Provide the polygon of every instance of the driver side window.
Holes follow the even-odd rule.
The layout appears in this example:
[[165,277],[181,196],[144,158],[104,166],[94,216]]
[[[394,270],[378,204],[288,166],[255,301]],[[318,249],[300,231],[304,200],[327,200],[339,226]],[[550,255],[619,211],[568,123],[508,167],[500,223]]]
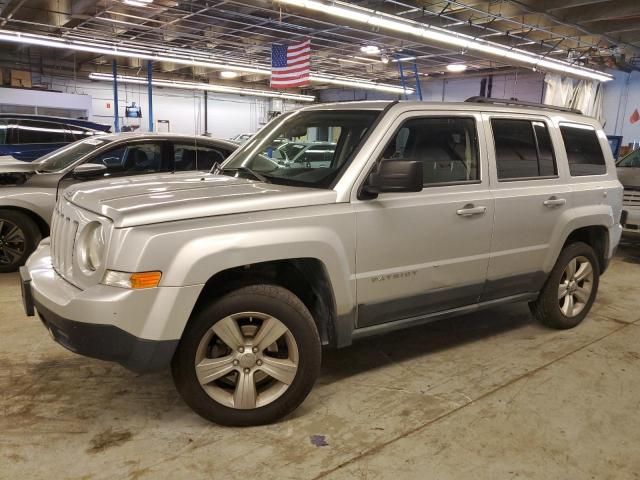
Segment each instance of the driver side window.
[[154,173],[160,171],[162,163],[162,153],[160,144],[151,143],[149,144],[133,144],[128,146],[115,148],[101,154],[94,158],[90,163],[106,165],[108,174],[123,175]]
[[423,182],[425,186],[479,181],[480,177],[479,160],[475,119],[465,117],[419,117],[405,121],[398,130],[385,149],[382,155],[382,159],[403,159],[423,162]]

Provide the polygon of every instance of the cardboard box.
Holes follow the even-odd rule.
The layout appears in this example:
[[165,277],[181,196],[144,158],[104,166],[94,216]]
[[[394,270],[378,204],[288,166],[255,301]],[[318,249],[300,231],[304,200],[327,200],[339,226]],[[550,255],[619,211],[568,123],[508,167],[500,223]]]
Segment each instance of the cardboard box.
[[31,76],[31,72],[27,71],[15,70],[11,70],[11,86],[15,87],[32,88]]

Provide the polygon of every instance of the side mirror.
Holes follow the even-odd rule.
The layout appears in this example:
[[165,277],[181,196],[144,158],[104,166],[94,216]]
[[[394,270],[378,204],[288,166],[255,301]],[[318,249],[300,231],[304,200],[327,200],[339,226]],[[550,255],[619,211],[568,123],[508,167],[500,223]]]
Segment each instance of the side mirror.
[[371,172],[367,181],[363,189],[370,197],[375,196],[380,193],[391,192],[420,192],[423,188],[423,163],[419,161],[400,159],[390,159],[379,162],[375,171]]
[[107,168],[105,165],[95,164],[83,164],[74,168],[72,173],[74,178],[81,179],[86,179],[98,177],[103,175],[107,172]]

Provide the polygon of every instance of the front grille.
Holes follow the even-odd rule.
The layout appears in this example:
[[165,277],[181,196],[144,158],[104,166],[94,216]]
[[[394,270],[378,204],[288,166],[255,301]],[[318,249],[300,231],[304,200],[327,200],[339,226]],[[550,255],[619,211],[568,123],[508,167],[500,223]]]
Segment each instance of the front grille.
[[79,226],[78,221],[70,218],[60,211],[59,206],[56,206],[51,226],[51,251],[53,268],[59,275],[66,279],[71,279],[73,271],[73,257],[76,238]]
[[640,206],[640,188],[630,188],[628,187],[624,189],[623,200],[623,204],[626,206]]

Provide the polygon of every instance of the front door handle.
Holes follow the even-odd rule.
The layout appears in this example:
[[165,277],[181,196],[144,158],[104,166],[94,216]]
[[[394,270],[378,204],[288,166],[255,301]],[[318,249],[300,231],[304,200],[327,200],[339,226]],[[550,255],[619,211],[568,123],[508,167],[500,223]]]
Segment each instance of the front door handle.
[[472,204],[466,204],[463,208],[456,211],[457,215],[461,216],[468,217],[476,215],[483,215],[487,211],[486,207],[482,206],[476,207]]
[[558,198],[554,196],[553,196],[543,202],[543,205],[550,208],[553,208],[565,205],[566,203],[566,199],[562,198]]

